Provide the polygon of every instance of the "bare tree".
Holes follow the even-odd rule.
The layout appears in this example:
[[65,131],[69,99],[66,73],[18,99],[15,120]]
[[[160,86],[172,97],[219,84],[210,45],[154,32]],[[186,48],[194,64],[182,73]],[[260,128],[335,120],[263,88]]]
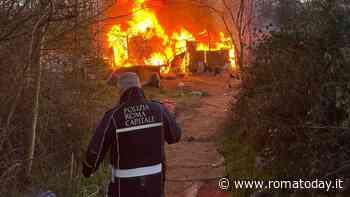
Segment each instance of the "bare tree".
[[236,54],[237,62],[239,69],[243,69],[243,66],[246,62],[245,58],[245,54],[247,54],[247,48],[251,43],[251,38],[252,34],[251,30],[254,18],[254,0],[230,0],[212,1],[214,2],[208,1],[205,2],[198,0],[191,1],[199,6],[207,8],[213,12],[220,18],[224,25],[226,30],[229,34],[235,48]]
[[[47,24],[46,22],[49,16],[47,13],[44,13],[39,19],[36,23],[33,29],[32,33],[32,37],[30,46],[29,57],[29,67],[33,67],[36,63],[37,67],[37,70],[35,90],[35,96],[34,101],[33,112],[32,129],[30,135],[30,144],[28,152],[28,156],[27,161],[28,161],[27,168],[26,172],[27,176],[30,176],[34,158],[37,127],[38,122],[39,112],[40,102],[39,104],[40,97],[41,85],[42,73],[41,50],[42,43],[43,39],[43,35]],[[33,56],[38,57],[33,59]]]
[[241,71],[243,68],[243,66],[246,62],[245,58],[245,54],[247,54],[247,48],[250,44],[251,38],[251,26],[254,19],[253,10],[253,6],[254,0],[221,0],[224,7],[224,15],[223,20],[225,24],[227,31],[229,31],[232,39],[234,42],[236,48],[237,62]]
[[[96,35],[90,34],[91,26],[103,19],[102,15],[107,7],[101,7],[96,10],[95,4],[102,0],[39,0],[35,1],[29,0],[5,0],[0,2],[0,109],[0,153],[1,157],[0,166],[0,177],[5,177],[6,183],[0,184],[0,189],[12,189],[7,186],[13,181],[19,181],[12,184],[15,185],[27,178],[33,177],[32,170],[38,155],[42,152],[40,136],[45,132],[41,126],[44,118],[47,122],[50,117],[46,118],[41,115],[47,109],[47,101],[42,96],[48,93],[46,89],[50,86],[48,79],[47,72],[52,66],[51,62],[46,60],[48,54],[58,57],[66,55],[75,56],[71,59],[81,59],[85,54],[79,42],[89,43],[91,47]],[[80,61],[71,61],[75,67],[84,67]],[[90,48],[85,50],[95,51]],[[53,129],[45,126],[45,129]],[[88,35],[90,37],[82,37]]]

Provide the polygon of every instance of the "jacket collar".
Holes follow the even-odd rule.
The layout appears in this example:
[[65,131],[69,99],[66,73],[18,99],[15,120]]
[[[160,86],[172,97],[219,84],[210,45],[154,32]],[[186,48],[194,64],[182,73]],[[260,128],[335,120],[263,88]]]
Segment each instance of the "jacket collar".
[[127,89],[121,96],[120,99],[120,104],[125,103],[130,103],[134,102],[141,101],[145,100],[146,98],[142,89],[137,87]]

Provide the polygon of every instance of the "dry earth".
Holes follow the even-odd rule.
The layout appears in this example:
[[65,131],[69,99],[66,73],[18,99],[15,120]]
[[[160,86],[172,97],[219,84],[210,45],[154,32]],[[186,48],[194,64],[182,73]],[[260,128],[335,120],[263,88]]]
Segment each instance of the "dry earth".
[[206,92],[209,96],[204,96],[199,99],[199,104],[196,108],[188,107],[184,109],[179,109],[178,114],[178,121],[182,126],[183,132],[183,136],[181,140],[178,144],[167,146],[166,150],[168,167],[167,172],[166,197],[222,197],[229,196],[229,194],[218,190],[217,187],[218,177],[224,176],[224,160],[217,150],[216,140],[221,131],[220,127],[225,118],[231,91],[228,86],[229,78],[228,74],[224,74],[220,76],[192,76],[187,78],[172,80],[164,80],[163,84],[166,88],[176,90],[179,82],[183,82],[187,90]]

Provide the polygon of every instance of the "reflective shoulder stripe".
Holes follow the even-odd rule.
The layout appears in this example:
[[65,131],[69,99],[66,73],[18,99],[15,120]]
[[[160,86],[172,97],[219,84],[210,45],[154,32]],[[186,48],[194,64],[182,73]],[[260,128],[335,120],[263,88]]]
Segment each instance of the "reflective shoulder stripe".
[[133,131],[143,129],[150,128],[159,127],[163,125],[163,123],[161,122],[157,122],[159,123],[154,123],[150,124],[142,125],[131,127],[119,129],[116,129],[116,132],[119,133]]
[[112,176],[114,176],[120,178],[126,178],[143,176],[155,174],[160,173],[162,170],[162,165],[160,162],[160,164],[144,167],[137,168],[131,169],[118,169],[112,168]]

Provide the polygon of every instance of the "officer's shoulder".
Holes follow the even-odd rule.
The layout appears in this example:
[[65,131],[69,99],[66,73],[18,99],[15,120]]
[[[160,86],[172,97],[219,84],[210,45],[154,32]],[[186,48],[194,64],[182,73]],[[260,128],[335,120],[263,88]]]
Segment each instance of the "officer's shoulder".
[[152,107],[152,105],[155,106],[162,108],[163,107],[163,103],[157,100],[150,100],[149,103]]
[[112,115],[116,112],[122,108],[122,105],[118,105],[120,104],[117,105],[114,107],[105,112],[105,116],[111,116]]
[[150,100],[151,103],[161,104],[163,103],[158,100]]

